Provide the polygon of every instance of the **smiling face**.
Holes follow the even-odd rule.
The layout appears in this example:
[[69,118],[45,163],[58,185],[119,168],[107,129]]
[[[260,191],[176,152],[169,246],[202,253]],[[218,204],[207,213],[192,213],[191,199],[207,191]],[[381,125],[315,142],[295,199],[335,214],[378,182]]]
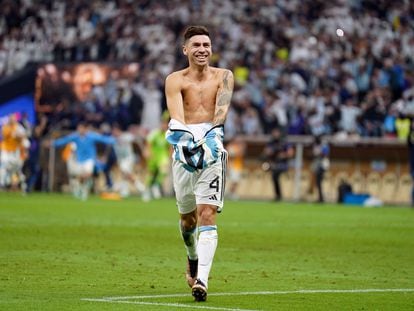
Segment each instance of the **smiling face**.
[[186,41],[183,47],[183,52],[188,58],[190,66],[193,65],[200,66],[204,66],[208,65],[212,52],[211,43],[209,36],[205,35],[194,35]]

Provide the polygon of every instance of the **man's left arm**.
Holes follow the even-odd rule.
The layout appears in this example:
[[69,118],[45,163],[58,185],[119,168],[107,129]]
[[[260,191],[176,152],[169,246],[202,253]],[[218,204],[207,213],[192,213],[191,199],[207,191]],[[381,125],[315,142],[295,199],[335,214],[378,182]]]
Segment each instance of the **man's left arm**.
[[218,89],[216,97],[215,112],[213,120],[213,126],[220,125],[224,125],[227,115],[230,104],[234,86],[234,80],[232,72],[229,70],[224,70],[222,76],[222,80]]
[[220,158],[224,148],[223,144],[224,136],[224,124],[231,101],[234,84],[233,75],[230,70],[223,70],[222,75],[222,79],[216,97],[215,112],[213,120],[213,126],[206,134],[203,140],[204,158],[204,167],[216,162]]

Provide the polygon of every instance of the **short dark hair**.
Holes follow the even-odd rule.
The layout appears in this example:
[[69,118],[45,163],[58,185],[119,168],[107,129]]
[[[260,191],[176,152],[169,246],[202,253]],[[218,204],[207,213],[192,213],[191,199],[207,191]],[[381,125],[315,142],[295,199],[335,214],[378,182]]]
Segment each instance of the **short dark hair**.
[[204,26],[200,26],[196,25],[198,26],[191,26],[187,27],[184,33],[184,42],[185,42],[195,35],[205,35],[209,37],[210,37],[210,35],[208,29]]

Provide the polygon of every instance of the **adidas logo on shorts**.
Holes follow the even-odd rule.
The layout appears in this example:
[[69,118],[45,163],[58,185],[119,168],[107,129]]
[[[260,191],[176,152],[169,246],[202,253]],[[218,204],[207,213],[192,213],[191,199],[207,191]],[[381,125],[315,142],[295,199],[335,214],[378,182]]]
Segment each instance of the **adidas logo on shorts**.
[[209,200],[217,200],[217,196],[215,195],[214,195],[210,197],[209,196]]

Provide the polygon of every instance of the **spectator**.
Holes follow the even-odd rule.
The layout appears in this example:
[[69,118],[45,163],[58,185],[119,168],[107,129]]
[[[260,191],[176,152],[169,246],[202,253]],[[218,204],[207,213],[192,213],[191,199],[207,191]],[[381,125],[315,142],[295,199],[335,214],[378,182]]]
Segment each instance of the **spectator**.
[[260,134],[264,133],[263,132],[258,115],[256,109],[252,107],[248,107],[244,113],[243,114],[241,119],[242,129],[243,133],[250,136],[254,136]]
[[341,112],[340,127],[344,132],[351,133],[359,133],[358,119],[361,114],[361,109],[355,105],[355,100],[352,98],[348,98],[350,99],[347,99],[345,104],[341,108]]
[[410,135],[411,121],[409,117],[401,113],[397,118],[395,122],[395,125],[398,139],[401,141],[406,141],[409,135]]

